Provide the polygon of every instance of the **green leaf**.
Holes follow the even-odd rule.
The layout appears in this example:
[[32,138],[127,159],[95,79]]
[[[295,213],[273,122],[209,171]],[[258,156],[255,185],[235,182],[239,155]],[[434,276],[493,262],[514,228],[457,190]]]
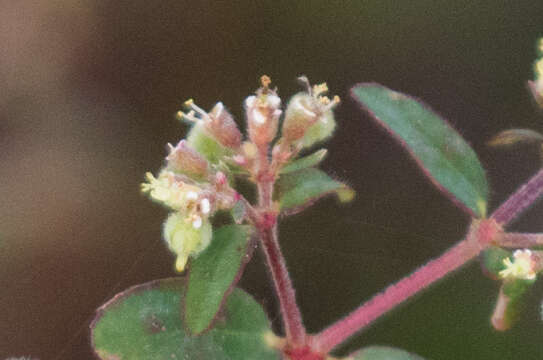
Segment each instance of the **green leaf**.
[[259,304],[250,296],[237,288],[228,299],[224,314],[213,329],[201,336],[189,337],[185,330],[180,311],[180,303],[184,293],[185,281],[181,278],[170,278],[135,286],[119,294],[107,303],[98,309],[96,318],[91,325],[91,339],[95,353],[103,360],[153,360],[176,359],[210,359],[219,360],[248,359],[279,360],[279,355],[264,344],[263,336],[270,331],[268,319]]
[[279,172],[279,174],[285,174],[310,167],[313,167],[319,164],[325,157],[327,153],[327,149],[321,149],[309,155],[293,161],[284,166]]
[[424,103],[413,98],[374,83],[356,85],[352,90],[352,96],[383,126],[394,135],[413,157],[425,173],[435,185],[451,197],[453,201],[476,217],[486,217],[488,186],[483,169],[475,153],[462,137],[443,119],[435,113]]
[[382,346],[370,346],[352,354],[347,358],[354,360],[424,360],[423,358],[417,355],[411,354],[403,350],[398,349],[390,347]]
[[186,326],[192,334],[199,334],[208,329],[216,317],[229,294],[241,276],[244,267],[250,259],[254,248],[250,240],[253,230],[252,226],[228,225],[214,230],[211,243],[207,249],[191,262],[189,275],[187,292],[184,303],[185,309],[184,313]]
[[276,184],[276,198],[278,199],[281,211],[295,212],[306,207],[327,194],[336,193],[341,201],[350,201],[354,196],[354,191],[346,185],[329,177],[326,173],[318,169],[312,168],[307,168],[279,176],[280,177]]

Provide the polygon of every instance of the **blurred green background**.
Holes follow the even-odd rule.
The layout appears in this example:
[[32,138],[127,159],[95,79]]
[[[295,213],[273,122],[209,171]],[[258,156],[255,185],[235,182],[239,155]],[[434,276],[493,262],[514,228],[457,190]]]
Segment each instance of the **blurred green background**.
[[[285,221],[281,227],[281,241],[308,329],[314,332],[356,307],[359,303],[448,248],[465,233],[469,218],[431,186],[403,150],[362,113],[348,96],[348,90],[355,82],[376,81],[423,99],[458,128],[477,151],[489,177],[492,210],[540,166],[537,150],[525,147],[503,152],[486,148],[485,141],[500,130],[517,126],[543,131],[543,115],[535,110],[524,84],[532,75],[536,39],[543,34],[543,3],[539,1],[233,1],[143,1],[51,0],[47,1],[0,1],[0,358],[26,355],[41,359],[92,359],[87,328],[95,309],[115,293],[131,285],[173,275],[173,259],[161,241],[161,224],[167,212],[141,196],[138,190],[145,171],[158,169],[166,153],[165,143],[178,141],[187,130],[172,117],[189,96],[207,110],[220,99],[243,124],[242,100],[258,86],[259,75],[269,74],[284,100],[300,88],[294,78],[303,73],[315,82],[327,81],[332,92],[344,100],[337,112],[339,128],[328,146],[330,152],[323,168],[355,188],[359,195],[351,205],[340,206],[332,199],[324,200],[306,212]],[[395,345],[431,359],[543,359],[543,324],[538,313],[543,291],[541,282],[533,289],[519,325],[505,334],[492,330],[489,321],[499,285],[483,276],[476,262],[438,284],[352,339],[340,353],[371,344]],[[277,306],[260,256],[254,257],[241,284],[263,303],[277,324]],[[520,231],[543,232],[543,204],[535,207],[511,228]]]

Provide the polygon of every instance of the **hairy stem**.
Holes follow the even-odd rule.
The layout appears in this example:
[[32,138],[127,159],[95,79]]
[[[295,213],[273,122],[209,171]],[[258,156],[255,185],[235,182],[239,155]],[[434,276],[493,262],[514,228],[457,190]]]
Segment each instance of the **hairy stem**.
[[499,239],[498,243],[500,247],[515,248],[529,248],[543,246],[543,233],[529,234],[531,233],[504,233]]
[[258,193],[259,218],[255,224],[259,232],[263,251],[264,252],[279,302],[286,335],[288,342],[291,346],[301,345],[305,343],[306,335],[306,331],[303,325],[301,314],[295,298],[295,292],[278,242],[277,217],[273,208],[273,190],[275,179],[274,174],[270,173],[270,164],[267,155],[267,148],[263,148],[259,150],[259,170],[256,178]]
[[[539,170],[526,184],[521,187],[492,214],[490,219],[482,221],[479,227],[479,231],[474,232],[472,228],[465,239],[436,259],[431,261],[397,283],[390,286],[383,292],[375,296],[350,314],[316,335],[312,340],[314,348],[322,352],[327,353],[354,334],[369,325],[375,320],[401,303],[451,272],[457,269],[476,256],[493,241],[497,234],[501,232],[501,228],[512,221],[537,200],[543,193],[543,170]],[[541,239],[526,239],[530,242],[539,242]],[[482,225],[486,226],[482,230]]]
[[493,213],[492,217],[500,224],[509,224],[522,212],[535,202],[543,193],[543,169],[542,169],[531,178],[528,182],[521,187]]
[[286,336],[290,344],[294,346],[304,344],[306,335],[300,311],[296,303],[295,296],[295,292],[286,267],[277,239],[277,227],[274,226],[270,229],[266,229],[261,231],[262,246],[269,266],[279,301],[285,329]]

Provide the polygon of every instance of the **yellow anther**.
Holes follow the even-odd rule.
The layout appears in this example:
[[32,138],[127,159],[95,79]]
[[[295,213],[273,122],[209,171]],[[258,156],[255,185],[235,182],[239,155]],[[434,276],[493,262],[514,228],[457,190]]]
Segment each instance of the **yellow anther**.
[[317,96],[328,91],[328,87],[326,83],[322,83],[313,86],[313,92],[314,96]]
[[327,105],[330,103],[330,99],[326,96],[321,96],[320,95],[319,100],[322,104]]
[[184,102],[184,106],[189,107],[190,107],[194,104],[194,100],[191,98],[189,99]]

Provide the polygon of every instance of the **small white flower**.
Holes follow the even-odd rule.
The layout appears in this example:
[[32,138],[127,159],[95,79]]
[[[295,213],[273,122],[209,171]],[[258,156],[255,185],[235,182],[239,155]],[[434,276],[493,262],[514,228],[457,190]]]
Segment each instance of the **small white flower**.
[[522,250],[516,250],[513,254],[513,261],[509,258],[504,259],[503,264],[507,267],[499,273],[502,278],[512,278],[517,279],[532,280],[536,278],[536,263],[532,256],[532,252],[528,249]]

